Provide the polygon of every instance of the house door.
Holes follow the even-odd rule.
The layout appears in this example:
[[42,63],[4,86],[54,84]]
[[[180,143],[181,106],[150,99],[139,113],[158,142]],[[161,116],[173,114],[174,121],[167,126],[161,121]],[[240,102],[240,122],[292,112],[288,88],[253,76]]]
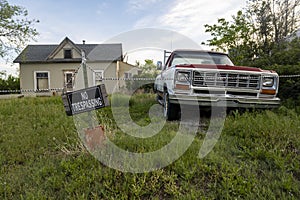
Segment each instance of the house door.
[[49,73],[47,72],[36,72],[36,90],[49,90]]
[[73,89],[74,75],[75,71],[65,71],[64,74],[64,86],[67,91],[72,91]]

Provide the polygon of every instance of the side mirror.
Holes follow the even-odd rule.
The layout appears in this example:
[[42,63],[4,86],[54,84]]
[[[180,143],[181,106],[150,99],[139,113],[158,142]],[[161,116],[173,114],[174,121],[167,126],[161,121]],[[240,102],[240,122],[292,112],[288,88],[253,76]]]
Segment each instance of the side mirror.
[[157,64],[157,70],[162,70],[162,61],[158,61]]

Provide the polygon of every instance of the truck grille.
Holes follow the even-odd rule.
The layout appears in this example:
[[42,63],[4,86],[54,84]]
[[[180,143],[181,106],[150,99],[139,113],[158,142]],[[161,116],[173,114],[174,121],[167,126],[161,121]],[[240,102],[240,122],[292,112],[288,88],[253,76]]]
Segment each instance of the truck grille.
[[193,74],[193,78],[192,85],[196,87],[213,87],[232,88],[251,89],[255,89],[255,90],[259,89],[260,85],[260,75],[249,74],[231,73],[233,72],[226,73],[228,72],[204,72],[194,71]]

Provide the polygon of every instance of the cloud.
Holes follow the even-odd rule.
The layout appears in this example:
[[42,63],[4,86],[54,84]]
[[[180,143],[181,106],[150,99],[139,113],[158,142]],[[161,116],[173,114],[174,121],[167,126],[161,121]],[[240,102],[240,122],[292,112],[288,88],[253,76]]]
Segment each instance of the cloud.
[[129,6],[128,11],[131,12],[143,11],[149,9],[150,6],[156,5],[162,1],[163,0],[129,0],[128,4]]
[[17,64],[8,64],[0,63],[0,72],[5,72],[6,75],[2,76],[4,75],[0,76],[0,78],[7,78],[8,75],[12,75],[16,77],[18,77],[19,73],[19,65]]
[[153,27],[157,26],[155,25],[160,25],[158,24],[159,22],[157,20],[157,16],[153,15],[148,15],[144,17],[137,21],[134,26],[135,29],[142,28],[148,27],[147,28],[154,26]]
[[206,40],[208,36],[205,32],[204,25],[207,24],[212,24],[216,23],[218,18],[225,18],[230,20],[232,15],[235,15],[237,11],[245,7],[245,2],[238,0],[200,0],[202,1],[194,0],[176,0],[170,7],[166,8],[164,14],[159,13],[155,16],[153,15],[149,15],[137,21],[135,25],[136,28],[149,27],[157,26],[161,28],[165,28],[177,31],[199,42],[199,43]]

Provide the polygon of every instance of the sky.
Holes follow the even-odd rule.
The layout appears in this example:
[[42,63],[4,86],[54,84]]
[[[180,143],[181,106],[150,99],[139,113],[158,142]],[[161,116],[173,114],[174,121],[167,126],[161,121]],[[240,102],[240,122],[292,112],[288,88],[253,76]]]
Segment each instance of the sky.
[[[23,6],[29,13],[28,19],[36,19],[40,21],[35,27],[39,33],[37,40],[29,43],[32,44],[58,44],[67,36],[75,43],[82,43],[82,39],[89,43],[104,43],[123,34],[145,28],[149,28],[167,30],[180,34],[192,40],[199,45],[203,42],[210,38],[209,33],[205,33],[204,25],[209,24],[211,25],[217,23],[217,18],[225,18],[230,20],[232,15],[234,15],[240,10],[246,6],[246,0],[149,0],[85,0],[87,1],[77,0],[8,0],[9,4]],[[9,66],[9,63],[5,64],[1,61],[0,66],[0,71],[6,70],[9,73],[17,74],[16,67]],[[126,53],[126,46],[123,46],[123,52]],[[142,61],[144,56],[140,56]]]

